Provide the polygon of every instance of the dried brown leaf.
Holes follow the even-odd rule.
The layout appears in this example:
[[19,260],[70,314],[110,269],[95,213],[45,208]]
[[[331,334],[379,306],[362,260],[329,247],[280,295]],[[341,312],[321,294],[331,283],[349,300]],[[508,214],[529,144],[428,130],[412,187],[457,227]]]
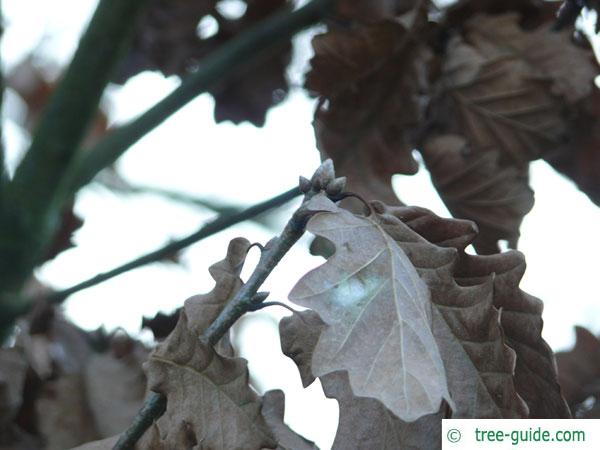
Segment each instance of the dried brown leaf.
[[259,398],[248,386],[248,372],[245,360],[222,357],[202,342],[189,326],[186,312],[182,311],[179,321],[173,333],[153,351],[145,367],[150,389],[167,397],[166,413],[157,421],[158,433],[146,438],[144,445],[148,448],[191,448],[201,443],[203,447],[214,449],[246,449],[251,450],[276,447],[275,440],[261,414],[261,404]]
[[[201,0],[197,1],[181,0],[174,1],[162,0],[153,0],[138,25],[132,48],[121,68],[118,78],[121,82],[145,70],[160,70],[163,74],[184,76],[202,66],[202,61],[205,56],[261,20],[288,5],[287,0],[244,0],[245,10],[240,18],[228,17],[220,12],[217,0]],[[264,125],[267,111],[285,98],[289,87],[284,73],[290,60],[291,47],[290,42],[270,50],[259,64],[231,75],[227,82],[213,87],[210,91],[215,98],[215,118],[217,122],[228,120],[238,123],[248,121],[258,126]],[[212,35],[203,37],[199,25],[203,19],[210,19],[216,26],[216,32]]]
[[581,408],[581,404],[592,395],[600,400],[600,340],[585,328],[580,327],[576,327],[576,341],[573,350],[557,353],[556,357],[560,384],[565,397],[574,412]]
[[577,184],[578,188],[588,195],[591,201],[600,206],[600,110],[600,92],[597,87],[594,87],[591,95],[578,109],[577,113],[571,122],[572,132],[570,141],[546,155],[544,159],[553,166],[553,168],[570,178]]
[[463,24],[464,40],[456,36],[448,44],[440,87],[441,101],[434,103],[433,113],[444,131],[464,135],[475,150],[484,152],[494,148],[502,152],[502,162],[524,167],[526,162],[543,156],[567,142],[573,129],[569,121],[573,105],[590,95],[597,70],[590,51],[573,46],[568,32],[552,32],[548,24],[527,32],[520,27],[518,13],[495,15],[478,14]]
[[370,22],[387,19],[393,19],[397,16],[411,10],[417,2],[417,0],[341,0],[336,3],[337,9],[337,15],[342,18],[364,22]]
[[471,149],[466,139],[461,136],[449,134],[435,137],[425,143],[422,152],[426,165],[430,172],[433,183],[445,204],[453,215],[458,218],[473,220],[479,226],[479,234],[473,243],[479,254],[499,253],[498,240],[507,240],[510,247],[515,248],[520,234],[519,229],[524,216],[532,209],[534,200],[533,193],[529,186],[527,173],[512,166],[500,167],[498,153],[491,151],[483,152]]
[[[379,202],[374,202],[373,206],[377,213],[376,218],[407,255],[430,290],[434,313],[433,331],[440,349],[448,377],[450,393],[456,405],[452,417],[464,417],[491,418],[495,417],[512,418],[527,417],[527,407],[517,392],[513,378],[515,367],[515,352],[506,346],[498,309],[493,305],[495,290],[493,275],[482,277],[467,286],[461,284],[459,270],[461,259],[456,249],[437,246],[428,241],[401,221],[405,208],[399,207],[389,208]],[[451,233],[449,241],[459,242]],[[460,221],[455,229],[463,228],[464,224]],[[468,235],[473,236],[473,230]],[[448,228],[454,227],[449,223]]]
[[412,156],[413,138],[412,134],[417,128],[422,115],[422,102],[420,96],[424,67],[429,54],[425,48],[412,42],[411,35],[399,22],[385,21],[374,24],[353,26],[347,29],[331,29],[326,33],[315,37],[313,41],[314,55],[306,82],[307,88],[320,97],[314,124],[317,141],[323,159],[331,157],[337,169],[348,178],[349,188],[369,199],[381,199],[390,203],[398,202],[390,184],[391,176],[397,173],[411,174],[417,172],[418,166]]
[[[103,437],[115,435],[127,428],[142,405],[146,394],[146,380],[142,368],[142,364],[146,359],[148,352],[139,342],[135,342],[127,336],[117,335],[113,339],[113,348],[109,352],[93,354],[86,366],[84,372],[85,394],[99,435]],[[126,342],[115,342],[120,340],[126,340]]]
[[[438,449],[441,442],[440,434],[442,413],[425,416],[413,422],[403,422],[387,410],[377,399],[354,396],[346,372],[335,372],[321,377],[322,386],[327,397],[336,399],[339,403],[340,417],[333,448],[338,450],[369,449]],[[281,344],[283,353],[293,359],[302,375],[306,373],[308,384],[302,376],[305,387],[314,380],[310,358],[325,325],[314,311],[307,310],[283,319],[280,323]]]
[[[234,238],[229,244],[225,259],[213,265],[208,269],[215,282],[215,287],[211,292],[191,297],[185,301],[183,310],[188,315],[190,329],[199,337],[204,331],[216,318],[229,300],[235,295],[242,285],[240,275],[250,244],[245,238]],[[233,351],[229,339],[228,332],[215,347],[218,352],[225,356],[233,356]]]
[[[493,302],[495,307],[503,312],[500,317],[503,332],[507,345],[515,351],[517,358],[515,370],[515,385],[518,393],[527,402],[530,418],[566,418],[570,415],[557,380],[555,360],[552,351],[541,335],[543,324],[541,316],[544,304],[540,300],[524,292],[518,287],[525,270],[525,260],[521,253],[514,251],[488,256],[475,256],[464,253],[465,247],[471,243],[471,237],[463,240],[452,239],[438,245],[454,247],[459,253],[460,259],[455,269],[455,275],[459,284],[466,286],[477,285],[493,277]],[[432,220],[439,223],[438,228],[454,229],[450,235],[455,235],[461,226],[459,221],[439,218],[429,211],[421,210],[422,216],[417,215],[408,208],[399,207],[392,210],[393,215],[400,219],[426,239],[432,242],[440,242],[439,232],[427,225]]]
[[334,242],[337,251],[325,264],[305,275],[292,290],[289,297],[292,302],[315,310],[328,326],[322,333],[312,358],[312,370],[317,377],[340,370],[348,371],[352,389],[356,396],[366,396],[378,399],[402,420],[413,421],[424,415],[437,412],[443,399],[451,402],[442,360],[432,333],[432,308],[427,287],[421,280],[404,253],[376,222],[353,214],[336,206],[321,194],[313,198],[305,207],[315,211],[323,211],[312,218],[306,227],[310,232]]
[[22,401],[23,388],[27,366],[22,350],[15,348],[0,348],[0,431],[4,429],[14,418],[20,408]]
[[49,381],[44,384],[36,403],[36,407],[39,429],[46,440],[46,450],[62,450],[104,437],[97,432],[92,414],[89,408],[85,394],[84,380],[81,374],[71,374],[62,376],[54,381]]
[[278,450],[319,450],[313,442],[307,440],[296,433],[284,423],[285,401],[285,397],[283,391],[277,390],[273,390],[265,393],[262,400],[263,404],[261,412],[266,422],[272,431],[278,443]]

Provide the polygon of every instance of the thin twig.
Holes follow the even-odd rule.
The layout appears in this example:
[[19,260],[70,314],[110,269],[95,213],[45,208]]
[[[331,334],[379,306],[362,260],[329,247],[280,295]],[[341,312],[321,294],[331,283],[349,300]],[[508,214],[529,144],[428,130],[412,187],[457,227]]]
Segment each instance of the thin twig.
[[113,163],[131,146],[194,98],[242,70],[269,54],[269,49],[285,41],[301,30],[321,20],[335,0],[313,0],[304,6],[293,12],[288,11],[273,15],[232,39],[202,60],[198,71],[188,76],[177,89],[133,121],[116,129],[90,149],[81,153],[81,158],[74,163],[68,182],[71,190],[75,192],[82,186],[90,182],[100,171]]
[[[216,319],[210,324],[201,337],[203,341],[212,347],[220,340],[234,323],[245,313],[256,309],[257,302],[266,299],[267,295],[257,294],[259,288],[282,258],[304,233],[307,221],[314,212],[305,208],[306,201],[322,190],[325,190],[328,184],[334,181],[335,175],[331,160],[327,160],[317,169],[311,181],[312,189],[306,191],[303,203],[294,213],[279,236],[274,238],[265,245],[258,263],[248,280],[225,306]],[[156,408],[150,408],[150,404],[158,402],[157,393],[148,398],[132,424],[121,436],[113,450],[129,450],[133,449],[137,441],[151,424],[153,419],[157,419],[162,413]]]
[[46,299],[52,303],[60,303],[73,294],[101,283],[122,274],[145,265],[162,260],[171,255],[191,245],[234,225],[250,219],[269,210],[281,206],[301,194],[298,188],[293,188],[275,197],[252,206],[236,214],[221,215],[195,232],[181,239],[176,240],[158,249],[111,270],[100,274],[64,290],[52,294]]

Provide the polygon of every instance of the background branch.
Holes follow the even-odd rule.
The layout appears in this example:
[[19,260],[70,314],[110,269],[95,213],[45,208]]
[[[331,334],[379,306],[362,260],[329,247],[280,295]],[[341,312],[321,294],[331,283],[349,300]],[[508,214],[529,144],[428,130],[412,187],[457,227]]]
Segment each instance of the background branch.
[[[15,294],[29,276],[59,225],[62,206],[69,196],[61,187],[68,167],[72,161],[91,122],[97,113],[99,101],[119,58],[125,51],[130,40],[135,21],[147,0],[101,0],[81,41],[68,69],[46,108],[35,133],[31,146],[16,171],[12,181],[4,180],[0,226],[2,230],[0,241],[0,284],[4,293]],[[0,328],[7,323],[4,314],[0,322]]]
[[73,294],[101,283],[124,273],[151,263],[163,260],[169,256],[191,245],[234,225],[255,217],[260,214],[284,204],[301,194],[299,188],[294,188],[277,196],[250,207],[236,214],[224,214],[203,226],[195,232],[181,239],[176,240],[154,251],[133,260],[107,272],[99,274],[72,287],[55,293],[49,296],[47,300],[53,303],[60,303]]
[[73,193],[89,182],[103,169],[114,163],[127,149],[189,102],[215,85],[222,82],[232,75],[237,74],[249,64],[254,64],[270,54],[269,49],[285,41],[301,30],[319,21],[328,11],[334,0],[313,0],[297,11],[275,14],[235,37],[202,60],[198,71],[184,79],[179,87],[166,97],[133,121],[114,130],[90,149],[81,152],[81,157],[75,162],[69,175],[68,186]]

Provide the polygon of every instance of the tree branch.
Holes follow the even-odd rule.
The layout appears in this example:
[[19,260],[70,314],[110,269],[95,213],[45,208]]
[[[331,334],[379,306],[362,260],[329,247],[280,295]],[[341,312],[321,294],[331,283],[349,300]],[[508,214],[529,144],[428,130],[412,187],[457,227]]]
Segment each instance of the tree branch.
[[89,182],[103,169],[115,162],[127,149],[189,102],[215,85],[222,82],[248,65],[256,62],[269,54],[268,50],[289,38],[299,31],[319,21],[326,13],[335,0],[312,0],[305,6],[295,11],[276,14],[259,23],[240,35],[237,36],[209,55],[202,61],[198,71],[188,76],[177,89],[133,121],[116,129],[90,149],[81,152],[81,156],[73,165],[68,181],[70,190],[74,192]]
[[275,197],[257,204],[235,214],[223,214],[188,236],[174,241],[154,251],[133,260],[107,272],[99,274],[74,286],[50,295],[46,299],[52,303],[60,303],[73,294],[96,285],[129,271],[151,263],[159,261],[191,245],[234,225],[255,217],[260,214],[284,204],[301,194],[299,188],[294,188]]
[[3,291],[16,292],[29,276],[57,228],[62,205],[68,196],[61,186],[68,167],[74,158],[89,125],[95,116],[101,96],[120,57],[127,48],[135,20],[148,0],[101,0],[81,41],[68,69],[46,108],[35,133],[31,146],[18,168],[12,181],[6,183],[0,220],[3,234],[0,244],[0,281]]
[[[258,290],[263,283],[282,258],[304,233],[307,221],[313,212],[306,210],[305,205],[308,200],[318,193],[326,190],[329,185],[337,185],[331,195],[338,196],[345,185],[345,179],[335,179],[335,175],[332,161],[327,159],[317,170],[308,185],[301,181],[302,189],[305,195],[302,205],[296,210],[280,235],[267,243],[262,252],[259,262],[248,280],[225,306],[218,316],[209,326],[202,335],[201,339],[212,347],[220,340],[231,326],[245,313],[256,309],[257,304],[262,302],[266,299],[267,295],[257,295]],[[113,450],[131,450],[147,429],[164,411],[157,406],[151,406],[166,404],[166,398],[154,392],[147,400],[132,424],[121,436]]]

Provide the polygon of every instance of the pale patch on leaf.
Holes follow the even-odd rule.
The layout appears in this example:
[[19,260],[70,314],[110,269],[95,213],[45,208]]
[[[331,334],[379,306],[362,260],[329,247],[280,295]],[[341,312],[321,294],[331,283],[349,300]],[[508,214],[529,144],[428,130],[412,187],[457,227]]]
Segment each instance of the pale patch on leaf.
[[[336,245],[336,253],[323,265],[304,276],[290,292],[290,300],[297,304],[314,309],[328,326],[321,336],[312,358],[312,368],[315,375],[320,376],[340,370],[347,370],[354,395],[377,398],[402,420],[413,421],[424,415],[437,412],[443,399],[451,402],[444,369],[437,345],[432,334],[432,314],[429,292],[405,254],[377,223],[368,218],[357,216],[329,202],[329,211],[318,214],[309,221],[307,229],[318,236],[324,237]],[[323,210],[323,199],[318,196],[306,206],[310,209]]]

